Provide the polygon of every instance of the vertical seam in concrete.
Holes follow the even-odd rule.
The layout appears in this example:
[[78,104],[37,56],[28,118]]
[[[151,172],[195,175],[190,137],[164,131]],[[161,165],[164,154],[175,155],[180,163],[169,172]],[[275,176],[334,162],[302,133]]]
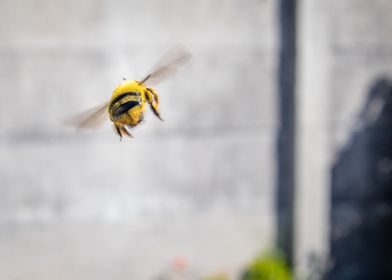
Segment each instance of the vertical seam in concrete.
[[276,197],[277,219],[277,246],[284,251],[288,259],[288,263],[292,266],[294,259],[294,235],[295,215],[294,211],[295,191],[295,166],[294,162],[295,156],[295,144],[296,104],[295,100],[296,72],[296,0],[280,0],[278,5],[279,37],[279,58],[277,86],[278,90],[278,113],[279,125],[277,147],[277,182]]

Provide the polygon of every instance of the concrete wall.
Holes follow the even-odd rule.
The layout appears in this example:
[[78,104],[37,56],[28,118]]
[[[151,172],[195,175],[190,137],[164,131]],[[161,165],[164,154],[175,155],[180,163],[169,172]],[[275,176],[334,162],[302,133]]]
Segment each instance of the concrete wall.
[[362,109],[358,121],[358,128],[350,138],[350,143],[339,154],[333,168],[331,190],[331,257],[333,261],[326,279],[388,279],[392,277],[392,271],[391,267],[392,255],[391,249],[392,243],[390,237],[392,233],[392,194],[391,190],[392,178],[391,160],[392,154],[392,134],[390,133],[392,122],[392,88],[390,80],[381,78],[372,85],[367,100]]
[[[371,86],[380,78],[392,75],[392,22],[389,11],[392,7],[391,1],[346,0],[342,1],[311,1],[303,0],[299,8],[299,21],[300,25],[299,48],[300,59],[299,70],[300,77],[298,91],[298,165],[298,197],[297,260],[301,267],[305,267],[306,260],[311,252],[320,255],[328,254],[329,247],[329,212],[335,210],[329,206],[331,171],[337,157],[344,146],[351,145],[350,137],[358,125],[359,113],[366,100]],[[356,191],[354,186],[352,192]]]
[[[221,270],[234,276],[248,260],[262,249],[271,245],[274,235],[273,193],[276,119],[275,114],[276,24],[276,1],[184,1],[178,0],[160,1],[74,1],[17,0],[0,2],[0,279],[150,279],[165,269],[177,255],[187,258],[190,268],[203,275]],[[135,139],[120,142],[108,124],[100,130],[90,133],[77,133],[61,124],[62,120],[107,100],[123,76],[130,79],[142,77],[167,49],[176,44],[184,44],[193,55],[192,62],[185,66],[176,77],[156,88],[162,99],[161,112],[166,122],[161,123],[149,112],[144,123],[133,132]]]
[[[246,261],[261,249],[270,246],[274,238],[273,188],[275,183],[277,32],[277,1],[182,1],[178,0],[162,1],[39,1],[16,0],[0,2],[0,278],[59,279],[148,279],[164,270],[177,255],[185,256],[193,270],[203,274],[223,270],[234,276]],[[379,77],[392,75],[391,1],[346,0],[342,1],[304,0],[298,2],[297,162],[297,222],[296,235],[297,263],[300,268],[306,267],[309,254],[324,256],[328,253],[330,180],[332,166],[342,146],[350,144],[350,136],[370,87]],[[135,139],[120,143],[108,124],[100,130],[90,133],[75,133],[61,124],[61,120],[106,100],[122,77],[141,78],[167,49],[176,44],[184,44],[193,55],[192,62],[185,66],[176,77],[156,87],[162,98],[161,108],[164,124],[147,113],[146,122],[134,131]]]

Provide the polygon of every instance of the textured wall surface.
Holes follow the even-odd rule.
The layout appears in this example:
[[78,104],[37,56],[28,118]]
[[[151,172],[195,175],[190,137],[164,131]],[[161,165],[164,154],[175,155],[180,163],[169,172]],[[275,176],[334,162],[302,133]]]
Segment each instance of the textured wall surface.
[[[345,216],[344,209],[350,209],[342,206],[337,213],[330,205],[331,171],[341,151],[352,144],[350,138],[358,127],[358,119],[372,86],[381,78],[392,76],[392,22],[389,11],[392,7],[391,2],[383,0],[371,1],[364,0],[324,1],[303,0],[299,6],[300,30],[299,36],[300,72],[298,99],[298,175],[297,179],[298,193],[298,202],[297,255],[298,263],[304,263],[310,252],[321,254],[328,252],[330,236],[329,222],[330,218],[329,213]],[[357,193],[357,186],[351,185],[349,192]],[[347,174],[348,179],[356,174]],[[349,170],[357,173],[355,168]],[[348,223],[351,221],[342,219]]]
[[381,78],[374,83],[369,93],[367,101],[364,105],[358,120],[358,129],[350,138],[350,143],[339,155],[332,172],[331,227],[331,257],[333,261],[327,279],[390,279],[392,275],[392,253],[390,249],[392,245],[390,237],[392,233],[392,194],[391,190],[392,170],[392,133],[390,133],[392,124],[392,90],[391,81]]
[[[148,279],[164,270],[177,255],[184,256],[192,269],[202,274],[223,271],[233,275],[259,250],[270,245],[273,239],[273,196],[276,116],[275,118],[276,22],[275,1],[180,1],[111,1],[105,0],[91,1],[35,1],[0,1],[0,279]],[[62,120],[105,101],[122,78],[141,78],[167,49],[181,43],[193,54],[192,62],[182,68],[178,76],[156,87],[162,99],[161,112],[165,122],[161,123],[149,112],[144,124],[134,130],[135,139],[119,141],[109,125],[90,133],[77,133],[61,124]]]
[[[269,0],[236,1],[232,0],[208,1],[154,0],[140,1],[81,1],[13,0],[0,3],[0,279],[149,279],[167,268],[175,256],[184,256],[195,273],[206,274],[222,270],[234,275],[258,250],[270,246],[274,238],[273,200],[275,179],[277,71],[277,1]],[[298,2],[297,128],[296,171],[297,194],[296,233],[297,264],[303,267],[311,253],[322,255],[328,252],[330,199],[331,170],[341,150],[351,143],[350,138],[357,126],[357,119],[371,87],[378,78],[392,76],[392,35],[391,3],[387,0],[346,0],[340,1],[304,0]],[[161,109],[165,122],[161,122],[148,112],[145,122],[133,132],[135,139],[120,142],[108,123],[99,131],[78,133],[62,125],[62,120],[107,100],[122,78],[141,78],[165,51],[178,44],[186,46],[194,57],[173,79],[156,86],[162,100]],[[344,209],[335,215],[344,215]]]

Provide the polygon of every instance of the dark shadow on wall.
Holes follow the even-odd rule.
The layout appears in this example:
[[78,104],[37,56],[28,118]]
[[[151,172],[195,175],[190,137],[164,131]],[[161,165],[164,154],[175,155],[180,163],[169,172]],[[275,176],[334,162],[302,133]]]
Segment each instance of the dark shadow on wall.
[[324,279],[366,280],[371,279],[392,279],[392,81],[382,78],[374,83],[370,90],[368,98],[360,115],[356,131],[352,135],[349,144],[341,151],[333,168],[332,173],[331,208],[331,267]]

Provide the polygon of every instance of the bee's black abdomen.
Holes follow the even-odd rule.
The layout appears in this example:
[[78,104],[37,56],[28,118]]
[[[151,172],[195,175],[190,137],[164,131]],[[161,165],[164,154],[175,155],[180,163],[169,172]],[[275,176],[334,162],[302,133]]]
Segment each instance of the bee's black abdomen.
[[132,108],[141,104],[140,93],[136,92],[126,92],[119,95],[111,101],[110,105],[109,106],[109,110],[111,117],[112,120],[114,121],[120,118],[122,115],[127,113]]
[[122,115],[127,112],[134,107],[140,105],[140,102],[136,101],[129,101],[122,104],[119,107],[114,110],[112,114],[115,119],[119,118]]
[[140,93],[136,92],[126,92],[124,93],[123,93],[119,95],[111,101],[111,103],[110,107],[117,103],[117,102],[125,97],[130,96],[140,96]]

